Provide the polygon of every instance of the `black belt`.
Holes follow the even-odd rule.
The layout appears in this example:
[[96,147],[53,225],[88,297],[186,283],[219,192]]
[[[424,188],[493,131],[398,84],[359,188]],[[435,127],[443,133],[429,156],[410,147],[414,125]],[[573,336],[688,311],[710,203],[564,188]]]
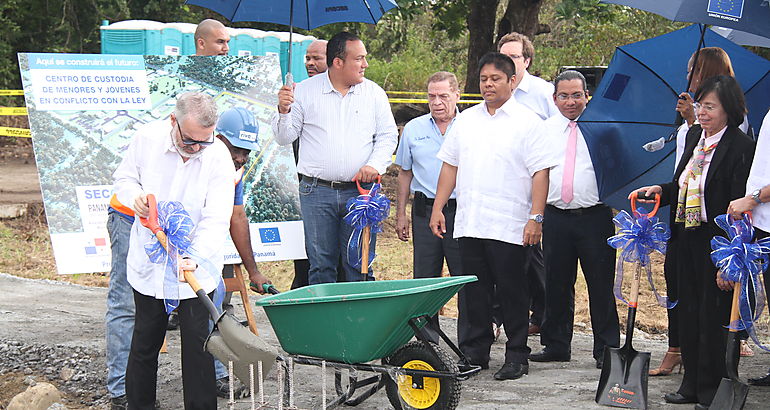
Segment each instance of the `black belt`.
[[563,209],[556,207],[552,205],[547,205],[546,208],[551,211],[561,214],[572,215],[581,215],[586,214],[600,210],[604,210],[607,209],[607,206],[603,204],[598,204],[590,207],[571,209]]
[[356,182],[346,181],[343,182],[339,181],[329,181],[318,178],[308,176],[300,174],[302,180],[308,183],[315,185],[319,185],[341,190],[344,189],[351,189],[356,188]]
[[[445,206],[450,207],[456,207],[456,199],[449,199],[446,204]],[[434,198],[425,198],[426,206],[431,206],[434,204],[435,200]]]

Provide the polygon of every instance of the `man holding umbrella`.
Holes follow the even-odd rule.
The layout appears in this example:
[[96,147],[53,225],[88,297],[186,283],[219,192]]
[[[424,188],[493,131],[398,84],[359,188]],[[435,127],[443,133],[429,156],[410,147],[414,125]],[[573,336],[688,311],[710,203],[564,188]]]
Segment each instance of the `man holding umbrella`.
[[[300,140],[298,171],[302,176],[299,188],[301,208],[305,233],[305,242],[310,264],[309,284],[335,282],[337,277],[337,264],[341,253],[347,250],[353,228],[343,221],[347,200],[358,195],[355,181],[366,183],[375,181],[379,175],[385,172],[397,143],[397,128],[384,90],[371,81],[364,78],[367,52],[363,42],[351,33],[341,32],[330,39],[327,48],[328,71],[291,86],[284,85],[278,92],[278,112],[273,121],[273,129],[277,143],[284,145],[291,144],[296,138]],[[348,281],[362,280],[362,275],[343,256],[343,263]],[[370,249],[374,249],[373,235]]]

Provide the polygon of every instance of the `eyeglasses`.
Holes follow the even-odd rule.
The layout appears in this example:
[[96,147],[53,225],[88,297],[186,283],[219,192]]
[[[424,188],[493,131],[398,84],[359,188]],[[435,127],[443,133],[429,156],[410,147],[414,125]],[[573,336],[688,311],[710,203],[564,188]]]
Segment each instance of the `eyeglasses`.
[[214,143],[214,136],[213,132],[210,139],[206,141],[200,141],[192,139],[185,137],[181,129],[180,122],[177,120],[176,122],[182,143],[185,145],[189,146],[193,145],[198,144],[205,147],[210,145]]
[[694,104],[693,102],[693,107],[696,112],[702,109],[707,112],[710,113],[714,111],[718,108],[716,105],[710,104],[703,104],[696,102]]
[[585,93],[583,92],[578,92],[580,93],[567,94],[561,93],[556,96],[559,101],[567,101],[568,99],[579,100],[585,97]]

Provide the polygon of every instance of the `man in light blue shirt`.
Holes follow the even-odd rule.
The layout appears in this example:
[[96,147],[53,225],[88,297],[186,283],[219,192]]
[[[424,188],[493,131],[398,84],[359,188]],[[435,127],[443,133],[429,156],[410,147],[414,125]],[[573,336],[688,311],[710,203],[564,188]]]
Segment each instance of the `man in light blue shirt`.
[[[398,192],[396,233],[401,241],[408,241],[410,234],[410,224],[406,214],[406,205],[412,192],[414,196],[411,213],[413,244],[413,260],[414,278],[437,277],[441,276],[445,259],[451,275],[461,275],[461,265],[458,241],[452,237],[456,205],[454,192],[450,195],[450,199],[444,210],[447,221],[448,234],[442,239],[433,235],[429,226],[430,214],[434,199],[442,163],[436,156],[444,141],[444,137],[451,127],[457,114],[457,103],[460,97],[459,87],[455,75],[448,72],[437,72],[428,79],[427,86],[430,113],[413,119],[407,123],[403,131],[397,153],[395,163],[401,167],[398,178]],[[426,327],[428,335],[434,343],[438,343],[439,337],[435,330],[440,327],[437,314],[431,321],[432,328]],[[458,327],[459,344],[463,344],[463,303],[464,295],[461,290],[459,303],[460,319]]]

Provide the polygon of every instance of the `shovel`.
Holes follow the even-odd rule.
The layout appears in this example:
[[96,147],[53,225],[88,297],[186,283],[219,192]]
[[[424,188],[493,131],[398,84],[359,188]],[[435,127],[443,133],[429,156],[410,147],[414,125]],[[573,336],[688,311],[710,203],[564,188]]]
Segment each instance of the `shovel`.
[[[605,347],[603,364],[595,400],[599,404],[618,407],[647,409],[648,373],[651,354],[647,352],[637,352],[632,345],[634,327],[637,308],[640,280],[642,272],[642,266],[639,262],[631,284],[631,290],[629,296],[626,335],[625,343],[621,348]],[[656,203],[653,211],[649,213],[648,217],[653,217],[659,208],[660,198],[657,194],[655,197]],[[632,210],[636,214],[636,203],[637,195],[633,194],[631,202]]]
[[[243,325],[230,313],[220,313],[212,301],[201,287],[192,271],[184,270],[184,279],[191,287],[196,294],[199,300],[207,309],[215,325],[204,345],[205,349],[223,363],[232,362],[234,375],[245,385],[250,385],[250,365],[263,361],[263,374],[267,375],[278,357],[278,351]],[[163,247],[167,250],[167,238],[158,222],[157,204],[154,195],[148,193],[147,198],[150,210],[147,219],[140,217],[140,222],[154,233]]]
[[[726,353],[726,369],[728,378],[722,378],[710,407],[716,409],[731,409],[736,410],[743,409],[749,390],[749,386],[738,377],[738,361],[740,349],[740,341],[737,336],[738,330],[730,328],[728,333]],[[733,292],[732,305],[730,319],[730,323],[733,323],[740,318],[739,309],[739,285],[737,282]]]
[[[363,276],[363,281],[367,281],[368,273],[369,257],[370,237],[371,227],[367,225],[362,229],[361,242],[361,273]],[[371,192],[366,190],[361,187],[360,183],[356,179],[356,184],[360,195],[365,195]],[[381,178],[378,174],[376,183],[381,183]]]

